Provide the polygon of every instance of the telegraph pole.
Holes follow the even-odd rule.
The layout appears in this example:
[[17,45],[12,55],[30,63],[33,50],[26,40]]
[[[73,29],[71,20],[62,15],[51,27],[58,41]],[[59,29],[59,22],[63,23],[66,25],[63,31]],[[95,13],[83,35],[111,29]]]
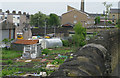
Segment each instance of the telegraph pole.
[[55,36],[55,25],[54,27],[54,38]]
[[46,36],[46,28],[47,18],[43,21],[45,22],[45,26],[44,37]]

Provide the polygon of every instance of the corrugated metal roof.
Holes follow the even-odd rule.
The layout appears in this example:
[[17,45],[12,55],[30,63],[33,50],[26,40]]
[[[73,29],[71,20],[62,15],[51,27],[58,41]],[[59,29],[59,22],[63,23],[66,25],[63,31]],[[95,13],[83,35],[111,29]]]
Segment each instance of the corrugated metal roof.
[[18,44],[24,44],[29,45],[38,43],[39,40],[17,40],[17,41],[13,43]]

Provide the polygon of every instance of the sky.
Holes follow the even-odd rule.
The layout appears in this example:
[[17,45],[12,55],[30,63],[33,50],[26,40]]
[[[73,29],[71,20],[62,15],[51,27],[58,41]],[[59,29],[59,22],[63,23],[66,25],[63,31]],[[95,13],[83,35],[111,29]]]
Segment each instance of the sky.
[[[80,9],[80,4],[81,0],[0,0],[0,9],[3,9],[4,13],[7,10],[13,11],[13,10],[25,12],[32,14],[34,14],[38,12],[39,11],[40,11],[45,14],[49,15],[51,13],[55,13],[60,16],[61,15],[66,12],[67,12],[67,5],[69,5],[77,9]],[[85,11],[89,13],[102,13],[105,8],[103,4],[101,3],[105,1],[105,0],[85,0]],[[111,7],[114,8],[118,8],[118,1],[120,0],[106,0],[106,3],[107,1],[109,5],[111,2],[113,6]]]

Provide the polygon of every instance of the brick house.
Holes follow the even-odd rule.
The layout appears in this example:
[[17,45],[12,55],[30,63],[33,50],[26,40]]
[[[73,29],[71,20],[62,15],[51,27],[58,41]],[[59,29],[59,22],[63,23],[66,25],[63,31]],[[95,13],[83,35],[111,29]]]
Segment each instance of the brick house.
[[95,17],[103,15],[101,14],[91,14],[84,11],[84,0],[81,0],[81,10],[79,10],[68,5],[67,8],[67,12],[63,14],[62,13],[61,19],[61,23],[62,25],[70,23],[74,25],[79,22],[81,22],[84,27],[90,26],[94,25],[94,21]]
[[113,20],[112,21],[112,23],[116,24],[118,20],[119,18],[120,20],[120,9],[115,9],[111,8],[110,11],[109,15],[109,19]]

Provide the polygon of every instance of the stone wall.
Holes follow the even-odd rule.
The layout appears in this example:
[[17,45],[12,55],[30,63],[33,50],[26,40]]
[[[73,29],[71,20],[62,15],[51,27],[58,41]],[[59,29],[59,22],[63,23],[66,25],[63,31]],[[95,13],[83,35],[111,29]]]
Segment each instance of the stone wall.
[[58,71],[56,71],[50,75],[53,77],[53,76],[58,78],[63,77],[69,77],[73,76],[71,77],[80,76],[78,77],[83,76],[113,76],[117,77],[119,72],[118,73],[119,69],[118,71],[119,64],[118,63],[120,58],[118,58],[118,57],[120,50],[120,30],[118,29],[115,29],[111,30],[105,30],[99,33],[96,37],[89,40],[87,45],[86,45],[73,54],[73,58],[70,58],[65,61],[60,67]]

